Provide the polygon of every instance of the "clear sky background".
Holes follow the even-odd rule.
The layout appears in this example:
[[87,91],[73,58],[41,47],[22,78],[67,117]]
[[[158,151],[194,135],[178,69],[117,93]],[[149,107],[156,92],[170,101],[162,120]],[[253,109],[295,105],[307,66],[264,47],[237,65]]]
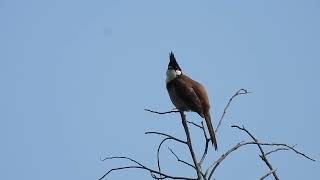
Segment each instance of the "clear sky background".
[[[166,112],[173,107],[166,92],[165,77],[169,51],[173,51],[184,72],[206,85],[212,104],[213,123],[217,126],[217,119],[230,96],[238,89],[246,88],[254,93],[235,100],[217,136],[220,150],[216,153],[211,149],[209,161],[213,160],[240,140],[248,140],[247,136],[237,130],[230,128],[231,124],[244,125],[263,141],[296,144],[298,149],[320,160],[319,126],[320,88],[319,80],[320,76],[320,1],[314,0],[301,1],[295,0],[250,0],[202,1],[168,0],[155,1],[149,0],[103,0],[93,1],[59,0],[53,1],[31,0],[0,0],[0,173],[0,179],[10,180],[19,179],[41,180],[74,179],[80,180],[97,179],[110,168],[129,164],[124,161],[113,161],[101,162],[100,157],[115,155],[128,155],[156,169],[156,149],[161,137],[144,135],[145,131],[156,130],[184,138],[183,130],[178,115],[157,115],[144,112],[144,107]],[[263,162],[259,159],[256,147],[252,146],[241,149],[229,157],[217,170],[215,179],[257,179],[268,171]],[[280,152],[269,157],[271,162],[278,172],[281,179],[320,179],[320,166],[318,162],[311,162],[291,152]],[[170,147],[184,158],[190,160],[189,154],[180,146],[169,143],[164,146],[163,161],[166,171],[179,175],[195,175],[189,168],[177,163],[166,147]],[[113,180],[128,179],[151,179],[148,172],[130,170],[111,174],[108,178]],[[200,132],[192,128],[196,149],[201,149]],[[202,120],[193,113],[188,113],[187,118],[198,123]]]

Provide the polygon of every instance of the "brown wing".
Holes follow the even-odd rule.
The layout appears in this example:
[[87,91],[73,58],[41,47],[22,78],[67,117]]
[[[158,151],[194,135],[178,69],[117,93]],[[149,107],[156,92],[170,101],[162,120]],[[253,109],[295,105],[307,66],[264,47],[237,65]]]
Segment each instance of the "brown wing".
[[185,81],[183,82],[193,82],[190,84],[194,85],[192,87],[194,93],[195,93],[201,104],[201,109],[202,114],[199,114],[199,112],[197,113],[205,119],[208,129],[211,139],[211,141],[214,146],[215,150],[217,150],[217,140],[215,136],[215,132],[212,123],[210,113],[210,105],[208,96],[206,91],[204,87],[199,83],[184,75],[180,77]]
[[203,114],[202,107],[202,103],[200,99],[194,89],[191,81],[193,81],[193,80],[184,75],[179,76],[181,77],[176,78],[173,80],[175,85],[174,87],[177,95],[181,97],[180,98],[184,100],[184,103],[188,106],[191,111],[197,112],[200,116],[204,117]]
[[210,105],[208,96],[206,91],[204,87],[204,86],[199,83],[195,81],[194,82],[195,85],[193,87],[194,90],[201,102],[203,110],[204,113],[209,111],[210,109]]
[[192,79],[185,75],[184,75],[180,78],[185,82],[189,82],[189,85],[190,83],[193,90],[196,94],[198,98],[200,101],[203,112],[209,111],[210,107],[209,99],[207,93],[205,89],[201,84],[196,81],[192,80]]

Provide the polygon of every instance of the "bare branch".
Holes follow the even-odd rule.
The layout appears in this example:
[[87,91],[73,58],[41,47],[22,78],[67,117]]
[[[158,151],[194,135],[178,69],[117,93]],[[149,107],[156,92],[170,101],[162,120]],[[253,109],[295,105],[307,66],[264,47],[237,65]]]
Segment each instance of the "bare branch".
[[223,112],[219,120],[219,122],[215,131],[217,133],[219,129],[219,128],[221,125],[225,115],[234,98],[240,95],[244,95],[250,93],[252,92],[250,92],[245,89],[241,89],[237,91],[229,100],[226,106],[225,107]]
[[266,153],[265,152],[265,156],[267,156],[275,152],[280,151],[286,151],[291,149],[287,148],[279,147],[281,148],[277,148]]
[[[173,176],[157,171],[147,167],[135,160],[134,159],[122,156],[116,156],[112,157],[108,157],[102,160],[118,159],[126,159],[133,162],[137,164],[139,166],[128,166],[116,168],[114,168],[110,170],[106,173],[100,178],[98,179],[101,180],[105,178],[105,177],[113,171],[125,169],[141,169],[149,171],[152,175],[153,178],[158,179],[163,179],[167,178],[172,179],[179,179],[194,180],[198,180],[195,178],[183,177],[177,176]],[[154,174],[156,174],[162,176],[163,176],[163,178],[161,177],[159,178],[154,176]]]
[[[261,156],[262,161],[263,160],[270,170],[271,172],[274,169],[271,164],[268,160],[266,156],[264,151],[261,146],[258,142],[258,141],[248,130],[244,128],[244,125],[242,128],[238,126],[234,125],[230,127],[234,127],[246,132],[257,144],[258,147],[261,153],[260,158]],[[275,179],[278,180],[279,180],[279,178],[275,171],[272,173]]]
[[[216,169],[225,158],[230,154],[242,146],[253,143],[252,141],[245,142],[243,141],[238,143],[230,149],[225,153],[221,155],[219,159],[217,160],[206,170],[205,175],[206,177],[209,174],[208,180],[210,180],[212,176]],[[210,175],[209,173],[210,171]]]
[[208,150],[210,139],[207,138],[205,144],[205,148],[200,161],[199,164],[201,165],[204,161],[207,155],[208,151]]
[[[316,161],[316,160],[299,151],[295,149],[295,146],[297,145],[290,146],[286,144],[282,143],[258,143],[256,144],[263,145],[267,145],[271,146],[269,145],[276,146],[282,146],[287,148],[293,151],[297,154],[302,156],[312,161]],[[239,126],[233,125],[230,127],[235,127],[239,129],[247,132],[247,135],[249,132],[250,137],[253,137],[254,138],[250,132],[248,130],[244,129],[243,128],[245,127],[240,128]]]
[[202,120],[201,125],[205,141],[204,153],[203,151],[201,159],[199,163],[201,165],[204,161],[208,152],[209,144],[209,142],[212,140],[207,136],[204,126],[203,122]]
[[143,167],[139,166],[127,166],[123,167],[115,168],[111,169],[100,178],[98,179],[101,180],[105,178],[105,177],[113,171],[125,169],[143,169]]
[[205,146],[204,151],[201,158],[200,162],[199,163],[201,167],[201,165],[205,159],[206,156],[208,151],[209,143],[211,140],[212,139],[208,138],[204,127],[203,121],[202,121],[200,126],[199,124],[189,121],[187,121],[188,123],[193,125],[198,128],[202,130],[204,136],[205,142]]
[[165,114],[176,113],[180,112],[177,110],[173,110],[164,112],[160,112],[148,109],[143,109],[146,111],[157,114]]
[[195,154],[193,149],[189,130],[187,123],[186,117],[183,111],[180,112],[183,128],[184,127],[185,132],[187,139],[187,144],[191,155],[194,163],[195,169],[196,167],[197,176],[199,180],[202,179],[202,175],[200,165],[199,165]]
[[187,142],[179,139],[175,137],[164,133],[153,131],[148,131],[150,132],[145,132],[145,134],[155,134],[165,136],[171,138],[171,139],[184,144],[187,144]]
[[264,179],[275,172],[276,172],[277,169],[276,169],[269,171],[269,172],[260,178],[260,180],[263,180]]
[[196,123],[191,121],[187,121],[188,123],[194,125],[194,126],[199,128],[202,129],[203,129],[203,125],[200,125]]
[[[170,137],[166,137],[168,138],[163,139],[159,145],[157,151],[157,159],[158,171],[161,172],[160,159],[160,150],[163,143],[168,140],[173,139]],[[161,179],[161,176],[160,177]]]
[[[164,133],[156,132],[145,132],[145,134],[154,134],[166,136],[168,138],[163,139],[159,145],[157,151],[157,163],[159,172],[161,172],[160,157],[160,150],[163,143],[168,140],[174,140],[181,143],[186,144],[187,144],[186,142],[172,136]],[[162,178],[160,175],[160,179]],[[157,176],[156,178],[158,178]]]
[[196,169],[195,166],[185,161],[180,159],[173,151],[172,149],[168,147],[168,148],[172,154],[176,157],[177,161],[187,165],[195,169]]
[[101,160],[102,161],[116,159],[125,159],[135,163],[136,164],[140,166],[144,166],[142,164],[135,160],[131,158],[123,156],[115,156],[111,157],[107,157]]
[[[286,144],[274,143],[261,143],[254,141],[242,141],[234,146],[225,153],[221,155],[219,159],[217,160],[206,170],[205,175],[206,176],[209,174],[208,180],[210,180],[212,176],[216,169],[226,157],[239,148],[246,145],[250,145],[269,146],[283,146],[270,152],[269,153],[265,153],[265,156],[274,152],[279,151],[280,151],[280,148],[281,148],[284,150],[284,148],[288,148],[286,149],[291,150],[304,157],[310,160],[315,161],[315,160],[298,151],[294,148],[296,146],[290,146]],[[274,169],[270,170],[271,171]]]
[[216,169],[226,157],[239,148],[243,146],[250,145],[258,145],[275,146],[275,144],[267,143],[260,143],[253,141],[243,141],[238,143],[227,151],[225,152],[227,153],[222,154],[218,160],[217,160],[206,170],[205,175],[206,176],[210,173],[208,180],[210,180],[212,176]]
[[316,160],[299,151],[295,149],[295,146],[297,145],[292,146],[286,145],[288,144],[280,143],[258,143],[261,145],[266,145],[271,146],[269,145],[276,146],[281,146],[286,147],[294,152],[299,155],[303,156],[303,157],[312,161],[316,161]]

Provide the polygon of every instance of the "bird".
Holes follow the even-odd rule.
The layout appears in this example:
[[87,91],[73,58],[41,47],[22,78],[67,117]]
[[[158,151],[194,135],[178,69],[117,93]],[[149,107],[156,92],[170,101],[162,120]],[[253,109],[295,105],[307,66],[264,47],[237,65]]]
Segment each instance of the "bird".
[[175,107],[181,112],[186,111],[190,111],[198,113],[203,119],[204,117],[209,132],[212,144],[216,151],[218,148],[217,141],[214,129],[211,120],[210,109],[210,105],[208,95],[206,90],[204,86],[198,82],[192,79],[183,73],[182,70],[177,62],[173,52],[170,52],[169,57],[169,62],[168,67],[166,73],[166,87],[170,98]]

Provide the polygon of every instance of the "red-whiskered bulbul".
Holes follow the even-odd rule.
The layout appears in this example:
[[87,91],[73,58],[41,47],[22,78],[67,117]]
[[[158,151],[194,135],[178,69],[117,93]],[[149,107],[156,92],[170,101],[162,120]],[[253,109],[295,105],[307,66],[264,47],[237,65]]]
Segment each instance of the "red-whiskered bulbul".
[[217,143],[214,129],[212,125],[211,118],[209,110],[210,110],[210,106],[208,96],[204,86],[182,73],[182,71],[177,62],[175,58],[173,53],[171,51],[170,56],[170,60],[166,74],[167,76],[166,81],[166,85],[170,98],[172,102],[179,111],[190,111],[197,112],[201,117],[205,119],[209,132],[212,144],[217,151]]

